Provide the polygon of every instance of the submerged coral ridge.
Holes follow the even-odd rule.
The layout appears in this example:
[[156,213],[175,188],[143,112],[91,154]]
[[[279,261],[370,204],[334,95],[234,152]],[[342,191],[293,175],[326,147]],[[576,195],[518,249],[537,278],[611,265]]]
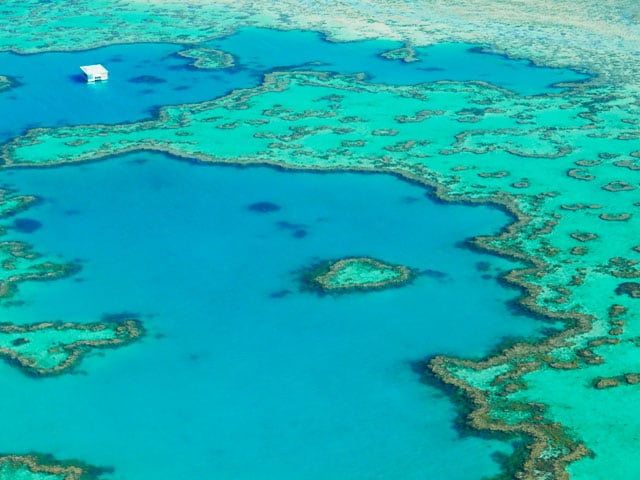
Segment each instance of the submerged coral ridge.
[[0,455],[0,480],[90,480],[97,479],[102,470],[88,466],[76,461],[66,462],[59,462],[47,456],[31,454],[27,455]]
[[360,291],[377,290],[405,285],[413,279],[415,275],[412,270],[402,265],[393,265],[368,257],[349,257],[340,260],[324,262],[305,271],[302,276],[303,288],[321,293],[345,293],[351,291]]
[[[496,236],[475,238],[473,246],[524,261],[529,267],[512,271],[504,279],[522,288],[521,304],[529,310],[567,325],[563,332],[537,343],[520,343],[480,362],[438,356],[428,364],[438,379],[465,393],[474,408],[468,420],[474,428],[519,436],[529,444],[529,454],[520,469],[519,478],[566,478],[568,465],[594,452],[595,460],[628,458],[625,448],[613,449],[604,430],[590,429],[584,420],[596,414],[630,426],[617,432],[617,445],[632,445],[633,427],[640,424],[632,409],[614,408],[619,397],[605,397],[612,389],[593,389],[594,379],[619,377],[635,371],[628,359],[640,331],[626,320],[637,316],[639,306],[631,279],[640,276],[639,241],[627,232],[639,230],[638,202],[634,190],[640,183],[635,123],[628,121],[640,113],[633,90],[587,85],[552,95],[520,96],[481,82],[440,82],[407,87],[375,85],[353,76],[302,72],[269,74],[262,86],[199,104],[163,108],[156,119],[141,123],[36,129],[2,146],[4,167],[53,165],[86,161],[141,150],[163,151],[192,161],[240,164],[268,164],[291,169],[387,172],[435,188],[435,195],[448,201],[491,202],[510,212],[516,220]],[[578,388],[590,401],[575,400]],[[630,388],[626,402],[638,398]]]

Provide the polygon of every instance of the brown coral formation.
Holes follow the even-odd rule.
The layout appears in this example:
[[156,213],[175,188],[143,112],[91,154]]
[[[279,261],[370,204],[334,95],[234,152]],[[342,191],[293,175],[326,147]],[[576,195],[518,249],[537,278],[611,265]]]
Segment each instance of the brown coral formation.
[[606,221],[627,221],[631,219],[632,215],[628,213],[622,213],[620,214],[601,214],[600,213],[599,218]]
[[640,164],[638,161],[630,160],[622,160],[614,163],[614,165],[634,171],[636,171],[640,170]]
[[635,189],[635,187],[629,183],[624,181],[613,181],[603,186],[602,189],[611,192],[615,192],[630,191]]
[[497,172],[486,172],[478,173],[478,176],[482,178],[502,178],[510,175],[508,171],[499,171]]
[[61,480],[97,480],[99,476],[103,473],[103,469],[96,468],[79,462],[58,462],[47,456],[31,454],[29,455],[8,455],[0,456],[0,469],[8,467],[8,475],[15,472],[16,478],[25,476],[25,470],[35,475],[42,475],[53,476]]
[[614,304],[609,307],[608,314],[610,319],[618,318],[619,317],[627,313],[628,310],[625,306],[617,304]]
[[619,387],[623,385],[637,385],[640,381],[640,373],[626,373],[621,375],[609,377],[597,377],[593,379],[592,384],[594,388],[600,390],[612,388]]
[[566,172],[567,176],[568,176],[577,180],[587,181],[591,181],[595,179],[595,177],[586,170],[584,169],[570,169]]
[[620,385],[619,379],[615,378],[596,378],[593,382],[594,388],[599,390],[616,387]]
[[588,167],[597,166],[602,164],[602,161],[598,160],[579,160],[574,162],[575,164],[579,166]]
[[571,238],[572,238],[581,242],[586,242],[594,240],[598,238],[598,235],[593,233],[585,232],[573,232],[575,233],[570,234]]

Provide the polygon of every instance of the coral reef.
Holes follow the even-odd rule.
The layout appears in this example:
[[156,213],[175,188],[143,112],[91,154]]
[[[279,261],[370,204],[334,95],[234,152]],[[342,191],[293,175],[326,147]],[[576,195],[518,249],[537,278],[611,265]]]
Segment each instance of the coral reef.
[[0,357],[29,375],[40,376],[58,375],[74,369],[80,362],[85,354],[96,348],[112,348],[125,345],[140,338],[144,333],[144,328],[137,319],[132,318],[111,322],[103,322],[88,324],[53,322],[46,322],[24,326],[5,323],[0,324]]
[[78,461],[72,461],[64,462],[58,461],[48,456],[34,454],[22,455],[0,455],[0,479],[5,480],[12,480],[16,479],[27,480],[97,480],[101,474],[109,470],[92,467]]
[[369,257],[349,257],[334,261],[325,261],[302,271],[301,279],[304,290],[315,291],[322,294],[331,293],[344,293],[356,291],[370,291],[402,286],[412,281],[417,274],[405,266],[389,264]]
[[[268,75],[263,86],[209,102],[161,109],[158,119],[134,124],[34,130],[0,148],[5,167],[55,165],[93,160],[131,151],[158,150],[192,161],[239,164],[264,164],[293,169],[386,172],[435,188],[434,194],[443,200],[493,204],[513,214],[514,222],[497,235],[474,239],[473,246],[525,262],[528,267],[510,272],[503,280],[522,289],[520,305],[544,319],[564,323],[565,329],[539,342],[519,342],[479,361],[438,356],[425,363],[427,371],[464,405],[466,426],[522,440],[515,456],[514,478],[596,478],[595,471],[619,478],[640,475],[633,448],[638,427],[636,375],[629,360],[637,357],[638,288],[636,282],[619,282],[634,277],[634,263],[640,259],[637,239],[628,233],[638,231],[637,197],[640,167],[637,147],[638,89],[638,14],[633,2],[583,0],[579,2],[438,0],[412,4],[389,1],[318,2],[311,11],[304,2],[206,1],[191,9],[178,0],[124,2],[116,0],[83,0],[42,3],[7,0],[1,9],[9,27],[0,33],[0,49],[21,52],[83,49],[107,44],[146,41],[197,42],[231,32],[239,26],[259,25],[285,29],[301,28],[324,31],[331,39],[393,38],[414,46],[455,40],[493,46],[488,50],[550,66],[569,66],[600,75],[590,83],[557,94],[521,97],[487,84],[446,82],[410,87],[371,85],[357,78],[315,73],[276,73]],[[3,248],[9,270],[27,257],[9,242]],[[408,61],[410,51],[387,52],[387,58]],[[625,397],[615,394],[625,384]]]
[[191,59],[193,59],[192,66],[196,68],[207,69],[224,69],[233,67],[235,64],[235,58],[230,54],[216,49],[198,48],[193,48],[178,52],[178,55]]
[[[386,172],[432,188],[441,200],[470,203],[491,203],[511,214],[514,221],[496,236],[475,238],[470,246],[522,261],[528,266],[508,273],[503,280],[522,289],[521,306],[545,320],[564,323],[566,329],[537,343],[520,342],[482,361],[437,357],[427,363],[439,380],[465,394],[471,410],[467,423],[476,429],[518,437],[529,446],[530,455],[520,468],[520,478],[566,477],[569,465],[596,452],[596,459],[623,455],[600,441],[580,418],[588,418],[593,404],[577,402],[554,386],[574,383],[572,375],[586,376],[580,383],[593,392],[592,379],[601,376],[599,370],[621,362],[637,330],[610,323],[609,312],[614,303],[628,310],[625,317],[635,314],[631,287],[619,287],[619,276],[633,274],[637,241],[626,233],[638,228],[638,216],[606,213],[603,220],[596,212],[633,212],[638,205],[633,190],[601,187],[619,181],[619,158],[633,158],[633,143],[625,139],[637,127],[622,120],[637,116],[639,107],[631,91],[587,84],[558,94],[520,96],[481,82],[442,82],[404,87],[371,84],[356,76],[304,72],[267,74],[263,85],[199,104],[162,108],[154,120],[120,125],[95,125],[34,130],[0,147],[5,167],[54,165],[89,161],[133,151],[162,151],[193,162],[270,165],[295,170]],[[486,108],[470,130],[456,113],[470,111],[480,105]],[[636,418],[612,408],[617,420],[635,424]],[[638,172],[626,169],[626,183],[639,184]],[[578,164],[588,182],[566,174]],[[563,415],[563,406],[571,407],[572,416]]]

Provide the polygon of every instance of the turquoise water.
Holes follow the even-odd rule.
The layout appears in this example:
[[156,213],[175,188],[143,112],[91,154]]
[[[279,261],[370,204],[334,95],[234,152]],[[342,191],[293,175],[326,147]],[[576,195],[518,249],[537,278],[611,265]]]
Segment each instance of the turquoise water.
[[[56,318],[82,322],[98,320],[102,314],[129,311],[147,315],[150,336],[140,343],[90,359],[81,368],[89,374],[34,381],[3,365],[0,370],[13,392],[0,399],[6,433],[0,441],[0,451],[37,449],[65,457],[78,457],[95,464],[116,466],[116,479],[207,478],[213,471],[219,479],[297,478],[468,478],[496,470],[488,455],[502,444],[475,438],[459,439],[452,427],[454,408],[440,393],[419,383],[409,363],[435,353],[480,355],[505,335],[530,335],[540,326],[530,318],[512,316],[505,303],[517,293],[500,288],[494,279],[483,279],[476,262],[490,261],[493,274],[513,266],[505,261],[454,247],[456,243],[474,234],[495,232],[509,219],[499,210],[436,204],[425,196],[425,190],[389,176],[285,173],[263,168],[243,169],[197,166],[154,155],[141,155],[76,167],[10,172],[6,178],[21,191],[38,191],[46,201],[23,215],[41,222],[42,227],[30,234],[14,235],[37,245],[40,251],[86,260],[79,278],[24,286],[20,297],[28,304],[5,311],[11,321],[24,322]],[[323,298],[299,292],[294,271],[318,259],[347,255],[368,255],[446,274],[442,279],[424,275],[409,287],[380,292]],[[281,206],[279,211],[258,214],[247,207],[262,200]]]
[[[3,424],[0,452],[40,451],[116,469],[112,479],[198,478],[367,479],[475,478],[498,471],[489,454],[510,449],[506,444],[475,438],[459,438],[452,426],[456,409],[439,392],[419,383],[410,362],[438,353],[480,357],[506,335],[537,335],[542,325],[510,311],[506,303],[518,294],[500,287],[494,278],[513,264],[455,247],[456,243],[475,235],[496,232],[510,219],[496,209],[438,204],[425,197],[426,189],[383,175],[285,173],[263,168],[240,169],[194,165],[147,153],[67,168],[0,171],[0,180],[25,193],[43,195],[45,202],[21,215],[22,225],[42,226],[27,234],[12,230],[9,237],[33,243],[37,251],[83,261],[83,271],[73,279],[23,285],[18,299],[26,305],[4,309],[3,320],[21,323],[59,319],[82,322],[97,321],[103,314],[129,311],[142,314],[151,333],[143,342],[86,359],[79,374],[44,380],[30,379],[2,363],[5,394],[0,399]],[[154,106],[208,100],[232,89],[257,85],[266,71],[282,67],[367,73],[374,81],[405,84],[446,79],[491,81],[522,93],[547,93],[555,82],[582,79],[571,71],[531,68],[527,63],[473,52],[468,45],[444,45],[418,51],[422,61],[407,65],[378,57],[381,52],[400,46],[392,42],[327,43],[317,34],[250,29],[211,43],[238,56],[240,66],[220,72],[188,68],[188,60],[174,56],[181,46],[155,44],[116,46],[85,52],[20,56],[0,53],[0,73],[18,76],[23,85],[0,94],[0,129],[4,139],[29,127],[131,121],[149,116]],[[409,287],[374,293],[322,298],[299,292],[294,272],[318,260],[362,254],[440,274],[422,276]],[[77,79],[78,65],[102,61],[112,72],[108,83],[88,86]],[[281,207],[270,213],[253,212],[248,206],[265,200]],[[143,74],[166,80],[163,84],[130,81]],[[483,260],[492,263],[488,273],[477,267]]]
[[245,28],[230,36],[209,42],[208,46],[230,52],[241,60],[239,64],[243,67],[262,72],[274,69],[330,70],[345,73],[366,73],[369,80],[378,83],[406,85],[437,81],[484,81],[506,88],[523,95],[543,94],[553,90],[553,84],[585,81],[587,76],[570,70],[538,67],[533,69],[528,61],[510,59],[500,55],[483,53],[476,45],[457,43],[447,43],[415,48],[417,61],[408,63],[381,58],[380,53],[404,46],[398,42],[378,40],[338,43],[323,40],[322,34],[297,30],[286,32],[267,29]]
[[[585,76],[568,70],[545,68],[531,68],[528,62],[507,59],[498,55],[480,54],[468,44],[443,44],[417,50],[420,61],[407,64],[383,59],[379,54],[402,45],[391,41],[373,41],[346,43],[326,42],[318,33],[298,31],[287,32],[265,29],[244,29],[231,36],[206,44],[229,52],[238,58],[238,67],[221,70],[205,70],[189,67],[191,60],[176,54],[187,46],[168,44],[120,45],[73,53],[61,52],[33,55],[0,54],[0,74],[9,75],[20,82],[20,86],[0,94],[0,111],[12,114],[0,119],[0,139],[21,134],[26,128],[101,123],[112,124],[149,118],[159,105],[194,103],[224,95],[234,89],[252,87],[261,83],[265,73],[277,69],[293,69],[364,73],[374,82],[406,85],[438,80],[482,80],[525,94],[543,94],[554,90],[551,86],[556,83],[585,80]],[[110,70],[109,82],[86,85],[78,66],[102,62]],[[144,76],[153,77],[145,82]]]

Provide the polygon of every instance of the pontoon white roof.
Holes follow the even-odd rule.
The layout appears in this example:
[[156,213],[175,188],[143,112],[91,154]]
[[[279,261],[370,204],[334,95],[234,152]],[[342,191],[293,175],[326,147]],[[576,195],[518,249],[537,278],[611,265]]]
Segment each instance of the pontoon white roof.
[[109,73],[108,72],[101,64],[94,64],[96,65],[81,66],[80,69],[88,76],[105,76]]

